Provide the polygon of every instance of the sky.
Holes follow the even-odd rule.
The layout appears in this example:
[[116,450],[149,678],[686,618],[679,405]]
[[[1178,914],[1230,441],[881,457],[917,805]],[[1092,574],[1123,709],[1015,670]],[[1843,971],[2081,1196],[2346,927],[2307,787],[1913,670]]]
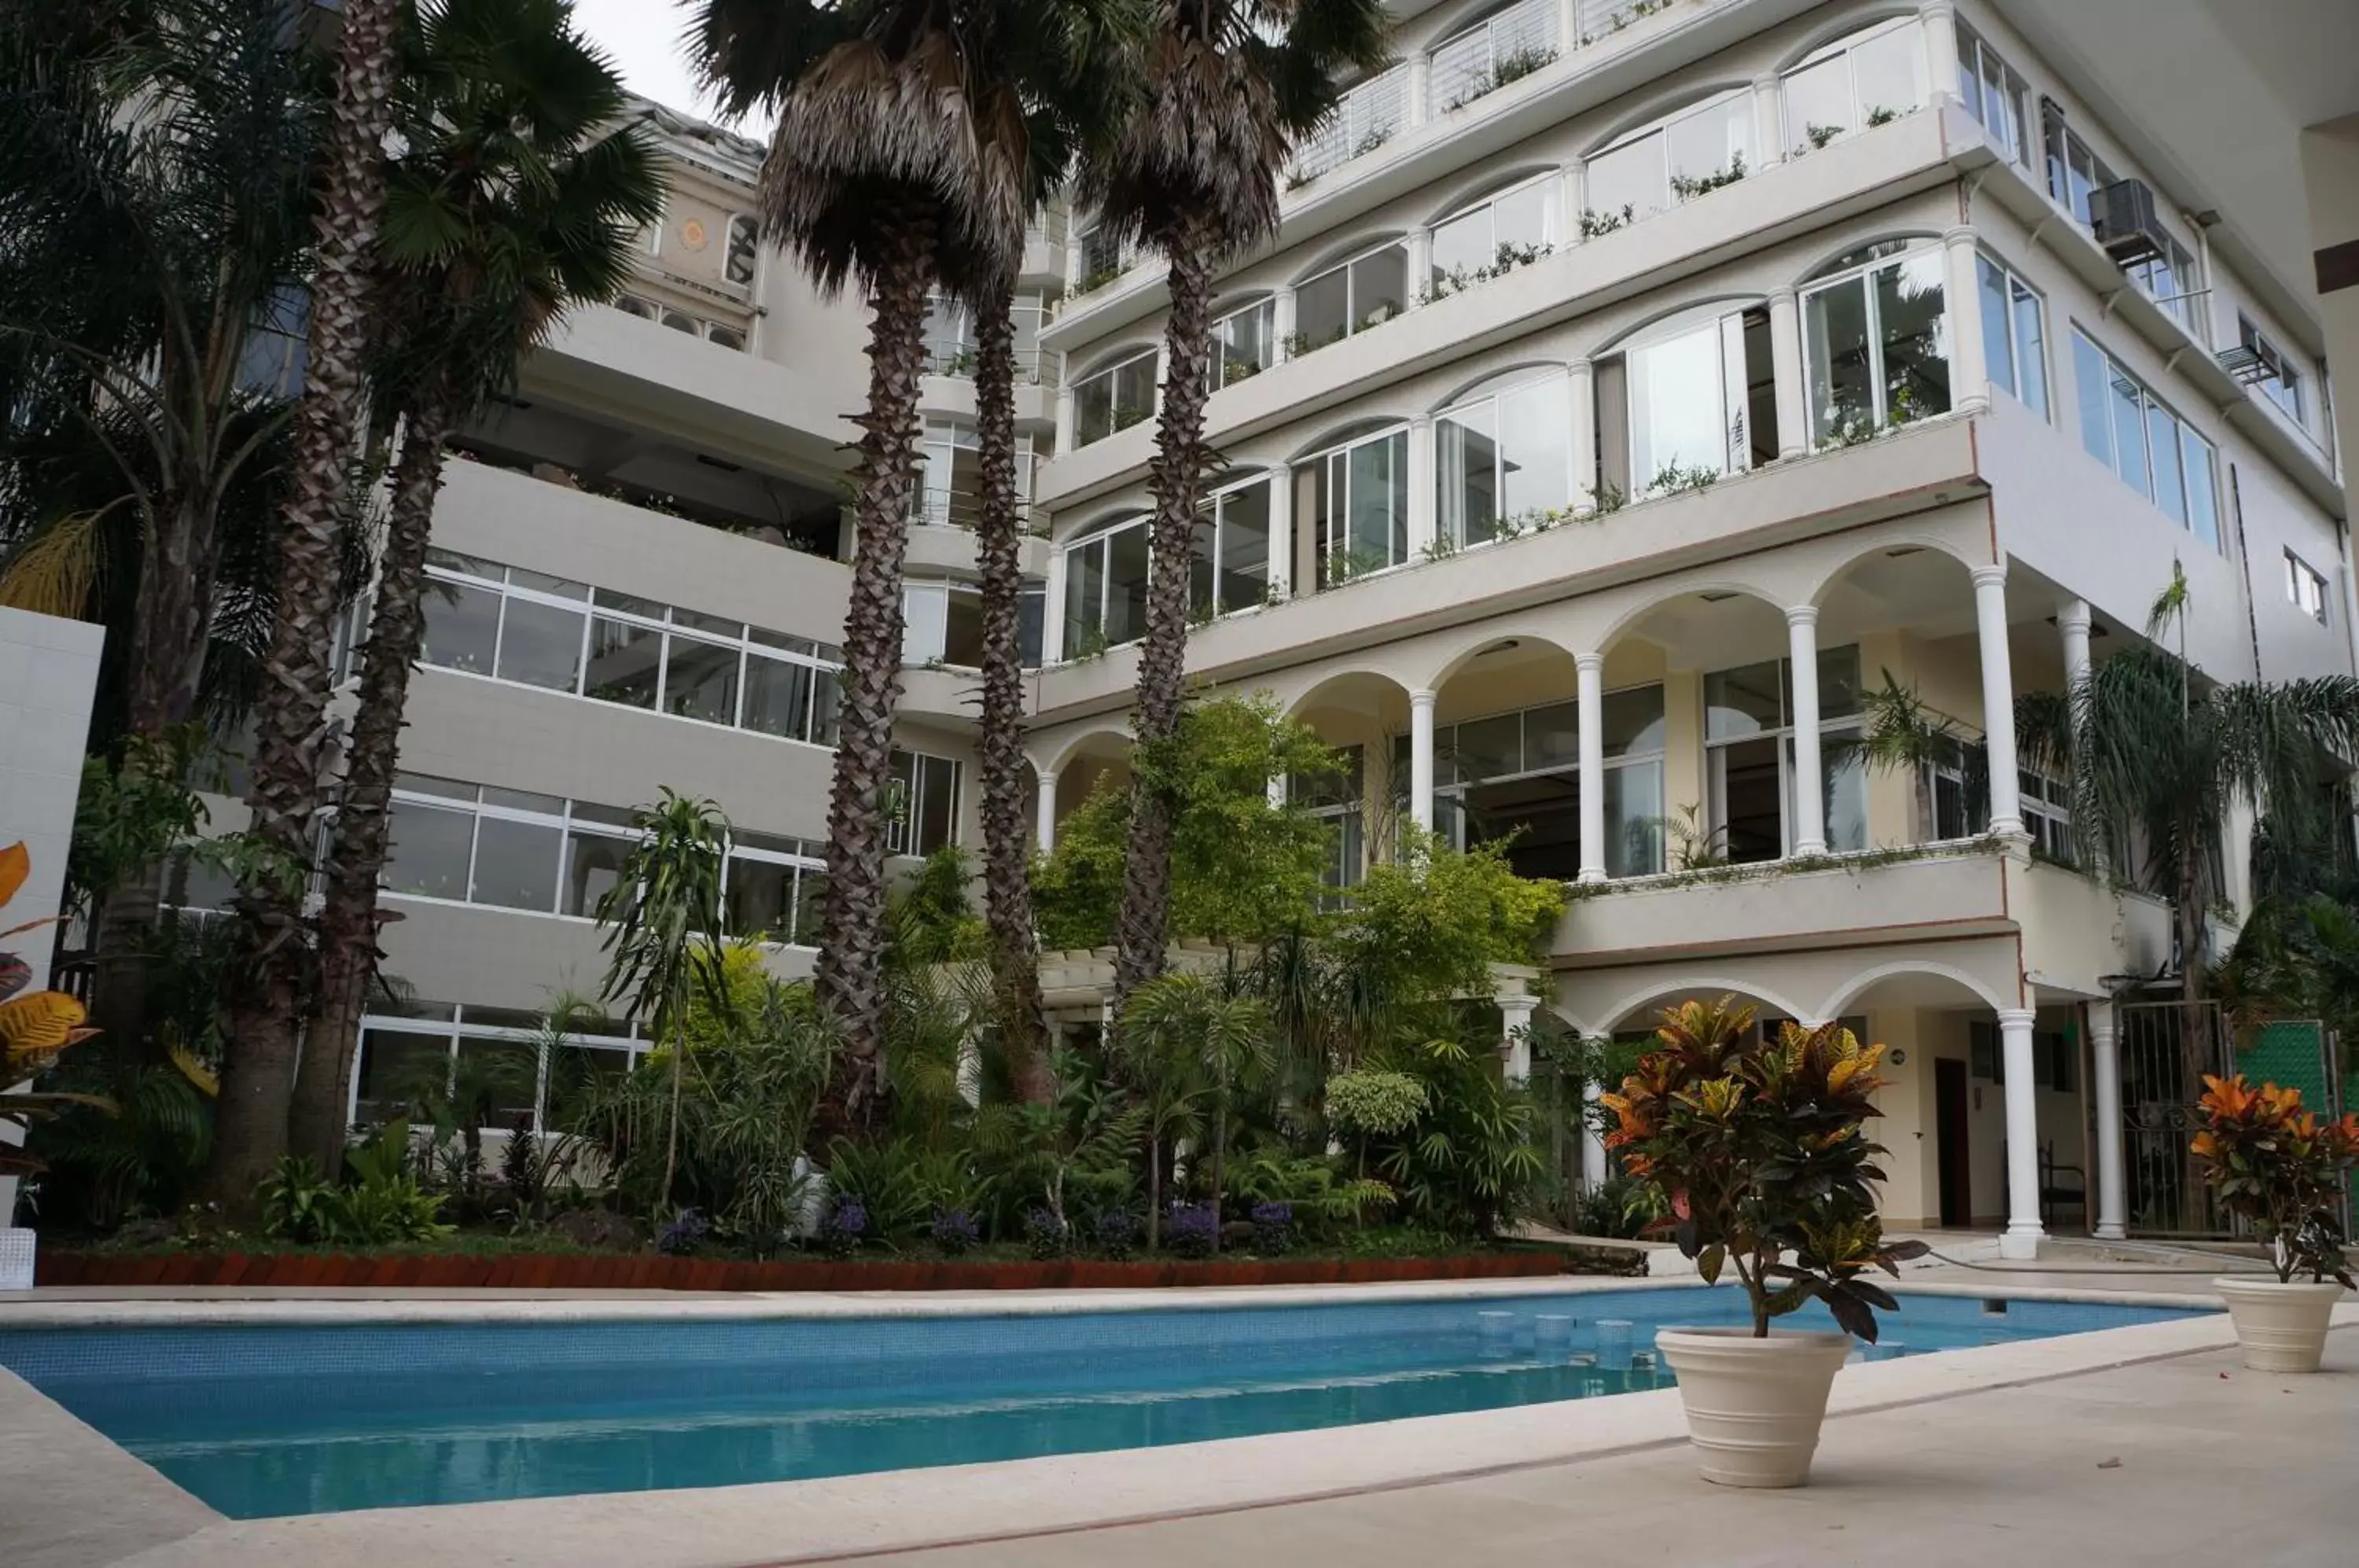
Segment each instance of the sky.
[[[716,118],[709,103],[701,101],[679,48],[679,39],[690,14],[674,0],[575,0],[574,13],[578,27],[612,59],[631,91],[669,107],[708,120]],[[756,137],[766,134],[766,125],[750,122],[734,127]]]

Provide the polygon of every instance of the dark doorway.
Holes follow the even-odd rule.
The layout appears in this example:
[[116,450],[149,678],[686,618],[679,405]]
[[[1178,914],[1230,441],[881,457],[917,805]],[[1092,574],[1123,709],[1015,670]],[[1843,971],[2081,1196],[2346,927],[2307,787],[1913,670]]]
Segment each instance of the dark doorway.
[[1969,1089],[1967,1062],[1957,1059],[1940,1058],[1935,1060],[1936,1124],[1940,1221],[1943,1227],[1964,1228],[1973,1224],[1969,1125]]

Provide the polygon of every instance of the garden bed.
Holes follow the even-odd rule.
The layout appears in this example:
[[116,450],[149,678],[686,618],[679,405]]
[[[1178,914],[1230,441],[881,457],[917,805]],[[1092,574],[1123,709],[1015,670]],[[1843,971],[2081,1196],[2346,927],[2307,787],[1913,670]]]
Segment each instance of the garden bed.
[[711,1259],[652,1255],[517,1253],[487,1256],[197,1253],[114,1254],[46,1251],[38,1257],[36,1285],[49,1287],[186,1286],[798,1291],[963,1290],[1344,1284],[1542,1277],[1582,1271],[1566,1254],[1552,1250],[1487,1253],[1439,1258],[1112,1261],[863,1261]]

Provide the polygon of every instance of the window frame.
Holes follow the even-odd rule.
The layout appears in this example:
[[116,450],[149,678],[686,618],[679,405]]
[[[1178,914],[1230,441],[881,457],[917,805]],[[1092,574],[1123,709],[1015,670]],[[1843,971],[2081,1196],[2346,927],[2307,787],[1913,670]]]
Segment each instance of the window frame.
[[[1064,604],[1056,607],[1063,620],[1063,639],[1060,644],[1061,660],[1068,663],[1077,658],[1075,626],[1071,612],[1075,583],[1071,558],[1079,552],[1094,549],[1103,552],[1099,576],[1099,592],[1093,626],[1100,641],[1090,656],[1136,641],[1145,635],[1143,624],[1138,635],[1117,643],[1106,638],[1105,625],[1114,581],[1111,570],[1111,541],[1116,535],[1131,529],[1147,530],[1151,524],[1151,513],[1142,512],[1130,517],[1115,518],[1093,528],[1060,546],[1060,561],[1064,572]],[[1085,636],[1093,625],[1086,616],[1078,627]]]
[[1427,278],[1411,280],[1416,291],[1429,299],[1444,297],[1441,285],[1447,278],[1451,291],[1471,285],[1472,278],[1462,283],[1451,274],[1444,274],[1435,256],[1441,231],[1483,214],[1488,221],[1490,244],[1484,250],[1485,258],[1475,270],[1500,267],[1496,208],[1501,201],[1538,190],[1547,198],[1544,210],[1544,234],[1537,251],[1541,257],[1563,248],[1567,238],[1564,183],[1561,170],[1549,169],[1506,185],[1464,203],[1428,226]]
[[[1408,526],[1414,501],[1408,475],[1412,422],[1401,419],[1304,456],[1288,464],[1288,483],[1312,464],[1342,464],[1340,469],[1330,467],[1325,482],[1330,502],[1323,514],[1310,519],[1319,531],[1313,538],[1313,555],[1318,566],[1318,588],[1321,591],[1408,566],[1414,558]],[[1397,488],[1404,502],[1395,528],[1387,527],[1387,561],[1383,565],[1350,571],[1350,454],[1367,444],[1398,439],[1401,478]],[[1397,532],[1402,542],[1399,559],[1391,559],[1390,542]],[[1331,574],[1339,560],[1347,567],[1341,578]],[[1340,506],[1334,498],[1339,494],[1336,473],[1343,475]],[[1332,520],[1341,517],[1341,529],[1331,528]]]
[[[1989,361],[1989,323],[1986,311],[1981,323],[1984,333],[1985,378],[2047,421],[2052,420],[2055,403],[2048,348],[2052,337],[2048,321],[2046,299],[2006,263],[1987,249],[1976,250],[1977,310],[1989,302],[1984,289],[1987,273],[1996,273],[2006,301],[2006,332],[2011,356],[2008,383],[2000,381]],[[2037,350],[2038,378],[2038,402],[2023,395],[2021,367],[2027,355],[2022,310],[2027,303],[2038,329]]]
[[[1821,427],[1823,412],[1812,394],[1815,342],[1810,321],[1811,300],[1839,289],[1855,287],[1861,290],[1870,362],[1872,436],[1955,411],[1958,400],[1956,365],[1956,302],[1950,299],[1944,242],[1935,237],[1912,236],[1900,242],[1880,242],[1870,250],[1881,250],[1883,243],[1897,243],[1901,247],[1870,256],[1849,267],[1813,277],[1798,289],[1797,308],[1800,330],[1807,420],[1813,452],[1846,443],[1850,438]],[[1895,423],[1891,414],[1886,356],[1888,345],[1875,274],[1930,256],[1940,265],[1942,299],[1942,330],[1948,343],[1943,356],[1947,405]]]
[[[1279,361],[1279,347],[1276,332],[1276,294],[1267,294],[1220,315],[1212,324],[1212,356],[1210,391],[1218,391],[1250,379],[1274,367]],[[1264,346],[1258,358],[1251,361],[1236,359],[1231,353],[1229,324],[1247,316],[1260,317],[1259,340]],[[1231,363],[1252,365],[1252,369],[1245,375],[1233,377],[1228,374]]]
[[[1467,412],[1486,405],[1493,412],[1493,495],[1495,511],[1490,536],[1481,539],[1448,539],[1446,547],[1461,550],[1499,542],[1516,536],[1505,530],[1509,522],[1518,523],[1516,535],[1525,530],[1522,521],[1529,508],[1510,515],[1503,509],[1508,457],[1498,433],[1497,409],[1504,399],[1519,394],[1552,387],[1559,397],[1565,430],[1571,429],[1570,377],[1560,367],[1537,370],[1514,379],[1495,378],[1430,416],[1434,440],[1435,532],[1438,545],[1444,541],[1445,518],[1451,510],[1444,503],[1448,479],[1442,456],[1441,426],[1446,422],[1463,425]],[[1555,452],[1562,463],[1560,501],[1541,510],[1570,515],[1574,506],[1576,478],[1570,440],[1560,442]],[[1462,506],[1460,530],[1462,534]]]
[[[1287,346],[1286,358],[1296,358],[1386,324],[1412,308],[1416,289],[1410,274],[1408,234],[1402,234],[1373,244],[1295,281],[1289,288],[1296,300],[1296,330],[1293,342]],[[1397,310],[1380,321],[1364,321],[1358,307],[1355,268],[1360,264],[1393,250],[1401,252],[1402,297]],[[1311,342],[1300,327],[1299,302],[1302,291],[1339,273],[1344,275],[1344,319],[1343,334]]]
[[[1672,182],[1678,172],[1671,166],[1670,130],[1688,120],[1743,104],[1744,116],[1732,122],[1742,125],[1745,145],[1714,172],[1724,175],[1742,158],[1741,180],[1759,170],[1758,132],[1751,113],[1752,94],[1749,88],[1732,88],[1683,106],[1654,122],[1621,134],[1582,158],[1582,211],[1571,217],[1570,227],[1578,234],[1603,233],[1673,211],[1694,197],[1680,195]],[[1662,205],[1647,211],[1636,211],[1636,203],[1629,203],[1627,212],[1602,212],[1595,205],[1593,171],[1597,163],[1629,150],[1650,137],[1659,137]]]
[[[1971,60],[1976,90],[1972,96],[1960,93],[1969,114],[1982,125],[1986,138],[2006,154],[2008,161],[2027,168],[2031,158],[2033,136],[2027,112],[2033,101],[2028,82],[1976,30],[1962,20],[1955,24],[1962,86]],[[1987,68],[1995,65],[2000,76],[2000,88],[2009,107],[2014,135],[2011,147],[1990,123],[1984,105],[1993,91]]]
[[2298,609],[2322,626],[2332,626],[2330,584],[2326,577],[2288,546],[2284,551],[2287,572],[2288,600]]
[[[2084,454],[2104,463],[2119,481],[2145,497],[2159,512],[2216,552],[2226,553],[2226,531],[2222,526],[2217,447],[2139,376],[2131,372],[2077,321],[2072,325],[2077,416]],[[2143,486],[2119,474],[2120,439],[2116,408],[2125,384],[2140,395],[2140,441],[2146,474]],[[2180,478],[2180,515],[2175,516],[2157,493],[2153,430],[2157,415],[2170,420],[2178,434],[2176,470]],[[2105,406],[2106,417],[2100,422],[2107,450],[2103,455],[2093,448],[2090,418],[2091,387],[2081,385],[2087,355],[2096,358],[2105,384],[2095,391]],[[2209,484],[2199,491],[2189,459],[2190,452],[2201,452]],[[2212,536],[2206,539],[2193,503],[2200,493],[2205,498],[2201,511]]]
[[[1716,753],[1750,742],[1774,741],[1777,762],[1780,812],[1780,853],[1770,860],[1742,864],[1772,864],[1794,858],[1798,779],[1795,768],[1791,656],[1780,653],[1774,658],[1702,672],[1699,691],[1703,768],[1704,824],[1707,834],[1725,837],[1728,832],[1725,775],[1716,765]],[[1778,671],[1779,722],[1736,735],[1712,736],[1709,681],[1713,677],[1775,662]],[[1828,788],[1837,768],[1828,763],[1827,739],[1864,733],[1866,713],[1855,705],[1851,713],[1829,716],[1822,710],[1820,724],[1821,789]],[[1839,765],[1858,779],[1862,843],[1855,846],[1835,846],[1833,815],[1822,810],[1822,827],[1829,855],[1854,853],[1867,846],[1867,779],[1864,763],[1855,758]],[[1823,664],[1829,656],[1849,650],[1854,658],[1854,690],[1858,690],[1860,646],[1853,642],[1816,650],[1821,667],[1820,687],[1824,693]]]
[[[1149,344],[1108,362],[1073,383],[1072,393],[1074,405],[1073,448],[1077,451],[1155,419],[1159,409],[1161,387],[1160,344]],[[1146,408],[1128,422],[1116,422],[1123,405],[1114,401],[1114,376],[1143,363],[1149,365],[1149,397]],[[1097,434],[1084,434],[1083,398],[1093,386],[1101,381],[1107,385],[1107,429]]]
[[[1260,609],[1271,602],[1271,583],[1278,541],[1268,524],[1275,510],[1282,470],[1266,470],[1223,485],[1201,496],[1191,553],[1190,591],[1190,617],[1216,619]],[[1252,604],[1224,609],[1219,601],[1228,536],[1224,522],[1229,499],[1256,488],[1268,491],[1264,503],[1264,561],[1262,572],[1263,594]],[[1195,595],[1194,568],[1201,561],[1211,572],[1210,603],[1200,602]],[[1212,550],[1209,555],[1202,549],[1209,521]]]
[[[1911,14],[1875,21],[1825,42],[1778,71],[1780,135],[1788,157],[1803,156],[1838,140],[1877,127],[1869,124],[1874,112],[1889,109],[1901,118],[1925,109],[1933,93],[1930,65],[1922,38],[1920,16]],[[1911,27],[1920,30],[1917,48],[1910,52],[1916,103],[1905,105],[1877,103],[1872,107],[1863,103],[1855,56],[1861,46]],[[1794,77],[1826,65],[1839,55],[1845,58],[1850,103],[1847,110],[1857,123],[1837,128],[1837,136],[1815,141],[1808,122],[1798,129],[1791,122],[1793,106],[1790,84]]]

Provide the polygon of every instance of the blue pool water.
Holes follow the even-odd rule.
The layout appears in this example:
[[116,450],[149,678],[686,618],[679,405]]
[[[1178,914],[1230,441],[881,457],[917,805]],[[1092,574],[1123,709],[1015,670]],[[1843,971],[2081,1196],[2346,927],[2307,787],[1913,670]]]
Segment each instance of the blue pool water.
[[[0,1362],[225,1515],[253,1517],[558,1495],[713,1486],[1170,1443],[1585,1398],[1670,1385],[1651,1350],[1658,1326],[1743,1322],[1737,1292],[1690,1289],[1522,1295],[1291,1307],[821,1321],[678,1319],[584,1323],[0,1330]],[[2169,1309],[1910,1297],[1868,1356],[1903,1355],[2073,1333],[2186,1315]],[[1832,1327],[1818,1308],[1785,1322]]]

